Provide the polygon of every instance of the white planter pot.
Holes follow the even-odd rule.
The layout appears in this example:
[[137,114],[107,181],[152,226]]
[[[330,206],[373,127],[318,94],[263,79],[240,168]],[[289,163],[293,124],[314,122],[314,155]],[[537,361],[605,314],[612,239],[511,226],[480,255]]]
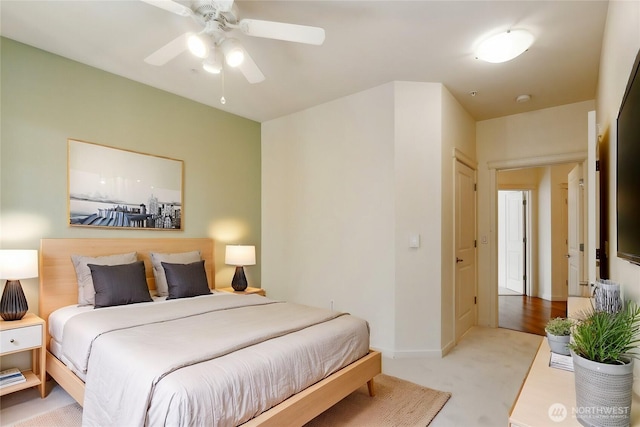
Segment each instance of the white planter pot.
[[559,336],[553,335],[547,332],[547,337],[550,348],[552,352],[559,354],[566,355],[570,355],[570,351],[568,347],[570,340],[570,336]]
[[576,402],[575,413],[578,420],[583,426],[592,427],[627,427],[630,423],[633,377],[633,358],[623,365],[613,365],[594,362],[577,355],[571,350],[575,376]]

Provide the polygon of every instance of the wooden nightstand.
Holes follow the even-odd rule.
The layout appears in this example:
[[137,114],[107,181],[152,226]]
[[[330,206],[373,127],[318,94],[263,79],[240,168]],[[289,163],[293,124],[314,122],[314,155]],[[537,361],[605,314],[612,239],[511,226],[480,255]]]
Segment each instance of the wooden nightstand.
[[226,292],[238,294],[242,295],[257,294],[262,296],[266,296],[266,294],[265,290],[261,288],[248,287],[243,291],[239,291],[241,292],[236,291],[231,287],[227,287],[223,288],[216,288],[216,290]]
[[26,382],[0,388],[0,396],[28,388],[37,386],[43,399],[45,396],[46,355],[45,348],[45,321],[39,317],[32,313],[27,313],[22,319],[14,321],[5,321],[0,318],[0,356],[32,350],[32,370],[27,370],[22,372],[26,378]]

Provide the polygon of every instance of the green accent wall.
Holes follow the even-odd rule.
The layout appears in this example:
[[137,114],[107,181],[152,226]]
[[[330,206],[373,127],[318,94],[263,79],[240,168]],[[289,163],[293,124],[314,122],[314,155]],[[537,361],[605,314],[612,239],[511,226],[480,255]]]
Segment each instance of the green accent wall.
[[[0,147],[0,248],[39,249],[40,238],[99,238],[140,237],[151,238],[210,237],[215,239],[216,281],[218,287],[229,286],[234,269],[224,264],[225,244],[255,244],[257,252],[257,265],[244,268],[251,286],[260,286],[261,188],[261,124],[151,87],[2,37],[0,43],[1,74]],[[184,160],[183,201],[183,231],[172,231],[82,228],[67,226],[67,142],[69,138],[176,159]],[[38,313],[38,280],[22,280],[31,311]]]

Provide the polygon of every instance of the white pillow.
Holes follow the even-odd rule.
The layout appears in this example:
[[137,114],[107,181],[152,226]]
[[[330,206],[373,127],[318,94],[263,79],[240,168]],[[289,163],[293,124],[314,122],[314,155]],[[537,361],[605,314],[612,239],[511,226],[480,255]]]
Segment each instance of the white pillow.
[[164,269],[161,263],[163,262],[175,264],[188,264],[202,260],[201,257],[200,251],[191,251],[193,252],[173,253],[157,253],[151,252],[150,254],[155,280],[156,292],[157,296],[165,296],[169,295],[168,289],[168,285]]
[[95,291],[90,269],[87,264],[104,265],[114,265],[129,264],[137,261],[137,252],[130,252],[132,253],[110,255],[108,256],[92,257],[77,255],[72,255],[71,258],[76,272],[78,287],[78,303],[80,306],[89,305],[94,305],[95,301]]

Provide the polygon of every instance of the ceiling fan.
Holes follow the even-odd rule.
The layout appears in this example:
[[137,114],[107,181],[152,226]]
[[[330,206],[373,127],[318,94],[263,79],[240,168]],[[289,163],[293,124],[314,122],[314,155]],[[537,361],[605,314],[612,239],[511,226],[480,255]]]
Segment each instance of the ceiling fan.
[[259,83],[265,79],[264,75],[237,39],[229,36],[232,30],[239,30],[246,35],[315,45],[322,45],[326,36],[323,28],[270,21],[250,19],[238,19],[238,10],[233,0],[195,0],[189,2],[190,6],[171,0],[140,0],[146,3],[179,15],[194,18],[203,28],[199,33],[190,32],[180,35],[144,59],[149,64],[159,66],[163,65],[187,49],[196,56],[203,59],[203,69],[216,75],[222,71],[222,58],[231,67],[237,67],[250,83]]

